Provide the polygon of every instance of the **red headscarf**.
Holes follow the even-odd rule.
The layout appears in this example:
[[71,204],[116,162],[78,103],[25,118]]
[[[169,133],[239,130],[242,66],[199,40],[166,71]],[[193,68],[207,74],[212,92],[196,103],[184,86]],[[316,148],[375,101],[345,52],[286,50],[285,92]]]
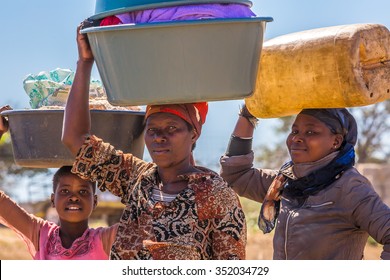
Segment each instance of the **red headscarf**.
[[162,112],[166,113],[170,113],[178,116],[187,122],[192,125],[199,135],[201,134],[202,125],[205,123],[206,117],[208,110],[208,102],[200,102],[198,103],[172,104],[162,105],[147,105],[146,110],[145,120],[152,114]]

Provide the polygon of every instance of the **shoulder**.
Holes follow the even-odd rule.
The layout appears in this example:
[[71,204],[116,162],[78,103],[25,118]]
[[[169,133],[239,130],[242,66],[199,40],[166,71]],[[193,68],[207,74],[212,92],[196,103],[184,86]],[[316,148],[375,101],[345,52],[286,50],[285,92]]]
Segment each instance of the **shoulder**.
[[372,186],[371,182],[354,167],[352,167],[344,172],[338,181],[346,188],[354,188],[358,186],[372,188]]
[[356,200],[358,202],[371,196],[378,196],[373,187],[370,181],[363,175],[354,167],[352,167],[344,172],[340,178],[334,182],[335,186],[340,190],[342,196],[346,196],[352,201]]
[[115,235],[117,232],[117,228],[118,230],[119,223],[116,223],[113,225],[105,227],[92,228],[88,229],[91,230],[94,234],[105,235],[110,235],[108,236]]
[[59,225],[58,225],[53,222],[52,222],[45,220],[41,220],[39,224],[40,228],[40,235],[48,236],[53,234],[57,231],[59,231]]
[[108,255],[111,247],[115,240],[119,224],[120,223],[117,223],[113,225],[108,227],[102,227],[96,228],[95,232],[97,233],[96,236],[98,236],[104,249]]

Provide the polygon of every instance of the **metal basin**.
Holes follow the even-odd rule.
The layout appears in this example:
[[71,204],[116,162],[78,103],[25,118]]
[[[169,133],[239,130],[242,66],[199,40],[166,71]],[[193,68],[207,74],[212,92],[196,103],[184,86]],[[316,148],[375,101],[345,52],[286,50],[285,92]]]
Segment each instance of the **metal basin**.
[[[75,159],[61,141],[62,129],[64,110],[10,110],[0,113],[8,118],[15,163],[23,167],[40,168],[57,168],[64,165],[72,165]],[[92,133],[113,145],[117,149],[133,154],[139,158],[143,158],[144,148],[143,128],[144,112],[132,111],[121,111],[91,110]]]

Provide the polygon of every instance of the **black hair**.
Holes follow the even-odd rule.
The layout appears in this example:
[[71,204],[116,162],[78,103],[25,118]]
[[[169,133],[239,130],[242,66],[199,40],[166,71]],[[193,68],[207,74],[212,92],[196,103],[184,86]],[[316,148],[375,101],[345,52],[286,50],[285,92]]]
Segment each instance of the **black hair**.
[[[54,193],[56,189],[58,184],[61,177],[69,175],[76,175],[71,172],[72,166],[62,166],[57,170],[53,176],[52,183],[53,181],[53,191]],[[93,191],[94,195],[96,191],[96,182],[88,181],[86,182],[89,182],[91,184]]]

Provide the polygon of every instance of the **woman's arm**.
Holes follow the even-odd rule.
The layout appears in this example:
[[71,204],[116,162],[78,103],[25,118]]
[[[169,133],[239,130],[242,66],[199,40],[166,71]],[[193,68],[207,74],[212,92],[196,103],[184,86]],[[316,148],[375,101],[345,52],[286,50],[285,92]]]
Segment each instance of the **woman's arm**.
[[227,148],[226,155],[229,156],[244,155],[250,153],[252,149],[252,141],[254,130],[257,124],[257,118],[251,115],[245,106],[243,106],[240,111],[239,116],[232,134]]
[[[8,120],[4,117],[0,117],[0,140],[2,136],[2,135],[7,132],[9,127]],[[12,109],[9,105],[5,105],[5,106],[0,107],[0,113],[7,110],[11,110]]]
[[352,178],[348,183],[343,185],[343,195],[346,199],[348,208],[352,210],[352,222],[359,228],[366,231],[369,235],[379,243],[383,245],[383,251],[381,255],[382,259],[390,260],[390,208],[382,201],[380,197],[375,191],[370,182],[364,177],[359,175]]
[[252,149],[252,139],[255,128],[257,124],[257,119],[249,113],[245,106],[241,110],[230,140],[227,149],[226,154],[220,158],[221,169],[220,172],[221,176],[238,195],[260,202],[262,202],[269,187],[277,171],[262,169],[253,168],[254,155]]
[[83,23],[77,27],[77,38],[78,52],[79,56],[74,80],[69,94],[65,108],[62,136],[62,141],[68,148],[75,157],[84,141],[86,135],[90,133],[91,125],[89,106],[89,89],[91,73],[94,61],[94,59],[88,40],[87,35],[80,33]]
[[111,193],[124,199],[132,189],[135,181],[145,172],[150,172],[149,169],[154,168],[154,164],[146,162],[128,153],[126,155],[122,150],[117,150],[111,145],[102,141],[103,140],[93,135],[87,137],[82,145],[73,165],[72,172],[84,179],[98,182],[98,186],[101,191],[109,190]]

